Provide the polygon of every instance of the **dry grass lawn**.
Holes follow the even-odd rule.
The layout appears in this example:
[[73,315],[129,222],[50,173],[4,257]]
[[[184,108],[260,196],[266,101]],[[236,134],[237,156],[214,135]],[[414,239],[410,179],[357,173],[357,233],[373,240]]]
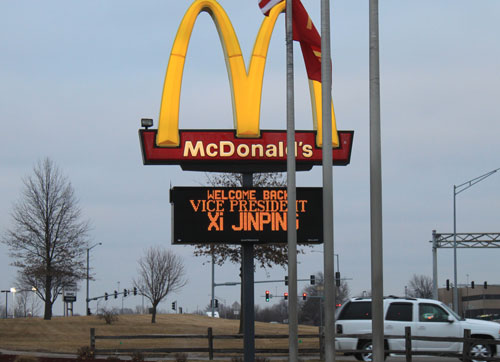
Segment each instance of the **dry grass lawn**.
[[[96,335],[118,335],[167,334],[207,334],[207,327],[213,327],[213,335],[230,334],[237,334],[240,321],[212,318],[204,316],[185,314],[180,315],[169,314],[157,316],[157,324],[151,324],[151,317],[147,315],[119,315],[119,320],[111,325],[106,325],[104,321],[95,316],[61,317],[56,317],[49,321],[37,318],[0,319],[0,348],[14,350],[70,353],[74,354],[81,346],[89,346],[90,340],[90,328],[96,328]],[[184,347],[204,347],[208,345],[207,339],[167,339],[145,340],[97,340],[96,348],[125,348]],[[256,322],[256,334],[288,334],[288,325],[283,325]],[[288,339],[280,339],[266,340],[256,339],[256,348],[288,348]],[[214,340],[214,348],[220,348],[231,347],[242,348],[243,344],[242,340]],[[310,338],[299,341],[299,348],[318,348],[318,338]],[[305,326],[299,326],[299,334],[318,334],[317,327]]]

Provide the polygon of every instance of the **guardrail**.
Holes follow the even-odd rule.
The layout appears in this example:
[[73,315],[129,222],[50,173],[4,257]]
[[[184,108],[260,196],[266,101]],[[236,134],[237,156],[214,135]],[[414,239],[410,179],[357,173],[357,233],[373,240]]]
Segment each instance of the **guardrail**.
[[[174,353],[178,352],[197,353],[208,353],[209,360],[213,360],[214,354],[243,354],[243,348],[214,348],[214,340],[234,340],[243,339],[243,334],[227,335],[214,335],[211,327],[209,327],[206,334],[178,334],[174,335],[164,334],[138,335],[120,335],[112,336],[96,335],[95,328],[90,328],[90,349],[95,354],[114,354],[147,353]],[[405,355],[407,362],[412,362],[412,356],[419,355],[460,358],[465,362],[472,362],[471,347],[476,344],[495,345],[500,345],[500,340],[471,338],[471,330],[465,329],[463,337],[439,337],[411,336],[411,327],[405,327],[405,335],[385,335],[383,339],[405,339],[405,350],[385,350],[385,354],[394,354]],[[96,348],[96,340],[140,340],[152,339],[198,339],[207,340],[206,347],[176,347],[154,348]],[[412,341],[458,342],[463,344],[463,353],[427,351],[412,351]],[[319,334],[302,334],[297,337],[302,339],[313,338],[319,339],[319,348],[299,348],[299,354],[320,354],[321,359],[324,352],[324,335],[321,329]],[[288,348],[256,348],[255,352],[261,354],[288,354]],[[335,336],[339,338],[354,338],[366,340],[372,340],[372,334],[344,334]],[[254,339],[288,339],[288,335],[281,334],[273,335],[256,334]],[[337,350],[338,353],[352,354],[366,352],[362,350]],[[480,361],[500,361],[500,357],[481,357]]]

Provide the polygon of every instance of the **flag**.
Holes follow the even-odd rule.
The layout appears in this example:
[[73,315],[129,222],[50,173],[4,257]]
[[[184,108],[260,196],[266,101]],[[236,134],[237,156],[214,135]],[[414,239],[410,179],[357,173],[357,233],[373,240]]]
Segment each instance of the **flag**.
[[[321,82],[321,38],[311,19],[300,0],[292,0],[293,30],[293,40],[298,41],[300,44],[308,77],[311,80]],[[267,16],[272,8],[284,0],[258,0],[262,12]]]
[[271,9],[277,4],[283,1],[284,0],[258,0],[259,6],[264,15],[268,16]]
[[300,0],[292,0],[293,10],[292,8],[293,34],[293,40],[299,41],[301,48],[307,73],[309,79],[321,82],[321,38],[311,19]]

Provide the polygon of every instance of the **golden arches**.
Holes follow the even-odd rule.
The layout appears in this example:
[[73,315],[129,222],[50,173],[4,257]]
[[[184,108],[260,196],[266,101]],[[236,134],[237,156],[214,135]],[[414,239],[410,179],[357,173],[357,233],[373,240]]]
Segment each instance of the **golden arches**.
[[[156,142],[158,146],[169,147],[175,147],[179,145],[179,111],[181,86],[186,55],[193,28],[198,16],[202,12],[209,13],[218,31],[222,46],[230,82],[233,111],[233,119],[237,137],[248,138],[260,137],[260,113],[263,78],[268,49],[271,37],[277,18],[285,10],[285,2],[276,5],[262,23],[254,45],[248,71],[245,64],[237,37],[228,15],[216,0],[195,0],[184,16],[179,27],[172,49],[166,73],[161,103],[157,138]],[[313,127],[317,131],[316,142],[319,147],[322,143],[321,110],[321,83],[314,81],[309,81],[313,114]],[[334,146],[338,146],[338,138],[332,104],[332,136]]]

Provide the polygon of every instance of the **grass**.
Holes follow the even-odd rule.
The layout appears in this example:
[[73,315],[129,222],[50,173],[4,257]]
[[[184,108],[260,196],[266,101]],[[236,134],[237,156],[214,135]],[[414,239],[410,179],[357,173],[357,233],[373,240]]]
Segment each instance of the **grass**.
[[[151,317],[147,315],[120,315],[119,320],[111,325],[107,325],[96,316],[56,317],[49,321],[38,318],[28,318],[4,319],[0,320],[0,348],[10,350],[67,353],[75,354],[79,347],[90,345],[90,328],[96,328],[96,335],[131,335],[154,334],[207,334],[207,327],[212,327],[214,335],[227,334],[237,334],[240,321],[214,318],[203,316],[187,314],[157,315],[157,324],[151,324]],[[122,340],[96,340],[96,348],[125,348],[184,347],[204,347],[208,345],[207,339],[167,339],[145,340]],[[256,322],[255,329],[255,334],[288,334],[288,325],[274,324]],[[280,339],[266,340],[256,339],[256,348],[288,348],[288,339]],[[243,344],[242,340],[214,340],[214,348],[225,348],[229,347],[242,348]],[[318,348],[318,338],[309,338],[299,341],[299,348]],[[310,326],[299,326],[299,334],[318,334],[318,328]]]

